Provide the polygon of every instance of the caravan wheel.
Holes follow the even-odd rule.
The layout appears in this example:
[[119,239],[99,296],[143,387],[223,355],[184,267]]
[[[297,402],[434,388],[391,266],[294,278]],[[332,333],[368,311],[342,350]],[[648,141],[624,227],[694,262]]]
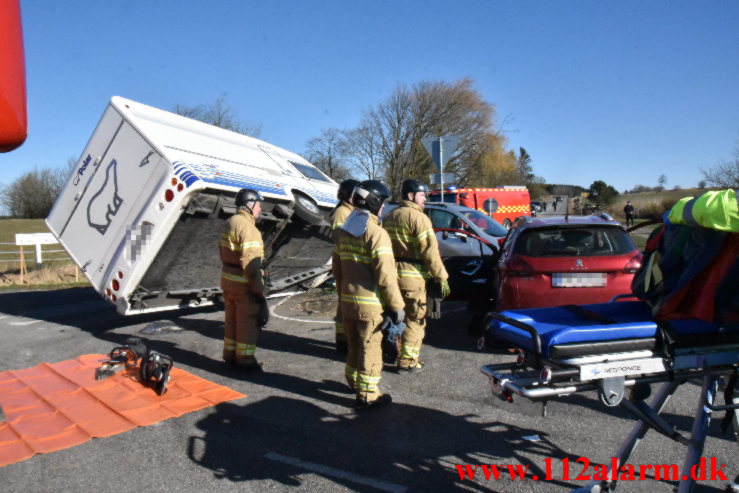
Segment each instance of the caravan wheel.
[[316,203],[308,197],[300,194],[295,194],[294,211],[295,215],[307,223],[313,225],[319,224],[324,221],[324,215]]

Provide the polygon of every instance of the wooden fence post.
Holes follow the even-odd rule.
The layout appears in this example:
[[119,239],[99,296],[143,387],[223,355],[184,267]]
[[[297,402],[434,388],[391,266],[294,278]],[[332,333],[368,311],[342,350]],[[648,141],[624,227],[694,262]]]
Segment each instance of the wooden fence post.
[[20,245],[20,283],[23,284],[24,282],[24,274],[27,274],[26,269],[25,262],[23,245]]

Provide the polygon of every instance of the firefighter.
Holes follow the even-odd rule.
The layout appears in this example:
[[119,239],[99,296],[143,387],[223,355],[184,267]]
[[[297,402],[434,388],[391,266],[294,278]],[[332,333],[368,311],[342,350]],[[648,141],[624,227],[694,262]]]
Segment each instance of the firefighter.
[[375,180],[362,181],[354,190],[352,200],[355,209],[336,233],[333,260],[333,271],[340,293],[342,320],[348,344],[348,351],[345,368],[345,378],[356,394],[356,407],[358,411],[391,403],[390,394],[380,394],[379,385],[383,365],[381,345],[383,336],[381,329],[385,315],[395,324],[402,323],[404,303],[399,289],[391,242],[386,231],[379,226],[378,220],[384,201],[391,195],[388,189],[382,182]]
[[402,182],[400,206],[387,214],[383,221],[383,226],[388,232],[392,242],[397,268],[400,289],[405,302],[406,326],[402,339],[401,351],[397,364],[398,372],[417,372],[423,370],[423,364],[419,359],[422,343],[425,333],[425,317],[427,313],[427,302],[426,282],[435,282],[434,292],[439,292],[442,298],[449,295],[448,275],[440,257],[437,240],[430,220],[423,211],[428,191],[428,186],[417,180],[409,179]]
[[261,363],[257,361],[255,354],[258,335],[258,317],[261,305],[265,303],[265,286],[262,269],[262,261],[264,253],[262,236],[255,224],[261,210],[261,202],[263,198],[259,192],[251,189],[240,189],[234,201],[238,211],[225,223],[220,236],[220,256],[222,264],[221,286],[223,293],[225,308],[225,327],[223,357],[228,367],[241,369],[251,372],[261,372]]
[[[346,219],[354,209],[351,203],[351,198],[355,187],[359,184],[359,180],[348,179],[341,182],[337,195],[339,202],[329,216],[332,223],[332,229],[334,237],[336,232],[343,224]],[[337,281],[336,287],[339,298],[336,311],[335,322],[335,339],[337,352],[343,354],[347,354],[347,341],[344,330],[341,315],[341,304],[340,300],[341,292]]]

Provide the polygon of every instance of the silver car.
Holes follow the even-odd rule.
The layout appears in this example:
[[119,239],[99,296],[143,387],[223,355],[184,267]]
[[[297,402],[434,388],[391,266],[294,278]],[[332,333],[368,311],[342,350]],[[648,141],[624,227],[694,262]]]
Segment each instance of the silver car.
[[[438,241],[441,257],[450,277],[449,281],[454,299],[466,299],[472,301],[485,301],[494,295],[492,279],[494,259],[499,247],[499,240],[505,237],[507,233],[505,228],[485,214],[474,209],[457,204],[439,203],[427,203],[424,210],[431,220]],[[398,206],[389,203],[383,211],[383,215]]]

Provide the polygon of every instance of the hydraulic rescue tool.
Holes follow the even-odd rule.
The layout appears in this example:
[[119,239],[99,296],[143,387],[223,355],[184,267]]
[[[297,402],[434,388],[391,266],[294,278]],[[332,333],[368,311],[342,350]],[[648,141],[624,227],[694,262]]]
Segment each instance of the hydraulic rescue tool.
[[142,383],[147,383],[152,382],[155,390],[160,396],[166,393],[168,384],[170,379],[170,372],[173,365],[173,360],[170,356],[154,351],[147,351],[141,360],[140,369],[140,379]]
[[142,357],[147,350],[146,347],[139,338],[131,337],[126,342],[124,346],[115,347],[109,354],[109,359],[102,363],[101,367],[97,368],[95,374],[96,380],[102,380],[111,376],[125,368],[136,367],[138,359]]

